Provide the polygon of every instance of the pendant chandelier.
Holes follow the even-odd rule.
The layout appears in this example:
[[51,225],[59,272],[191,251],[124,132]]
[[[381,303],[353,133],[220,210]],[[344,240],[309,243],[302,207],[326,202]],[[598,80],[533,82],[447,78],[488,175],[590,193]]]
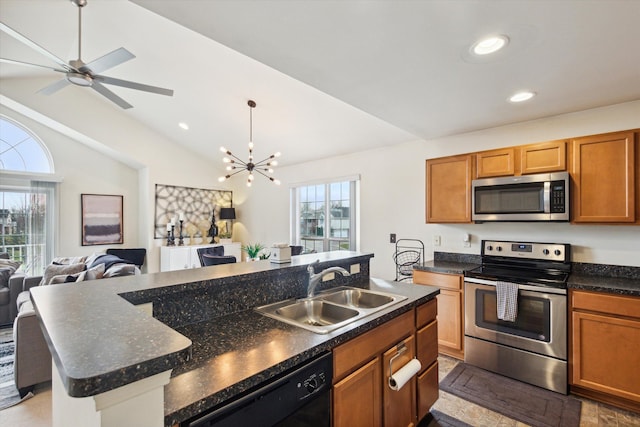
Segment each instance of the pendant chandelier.
[[252,110],[257,106],[253,100],[249,100],[248,105],[250,108],[250,118],[249,153],[248,161],[246,163],[224,147],[221,147],[220,150],[227,155],[223,158],[223,162],[227,164],[226,170],[232,172],[219,178],[218,181],[222,182],[235,175],[244,171],[249,173],[247,180],[247,186],[251,187],[255,172],[265,177],[277,185],[281,182],[268,174],[273,174],[273,166],[277,165],[275,158],[280,156],[279,152],[271,155],[265,159],[258,162],[254,162],[253,155],[253,151],[254,145],[252,141]]

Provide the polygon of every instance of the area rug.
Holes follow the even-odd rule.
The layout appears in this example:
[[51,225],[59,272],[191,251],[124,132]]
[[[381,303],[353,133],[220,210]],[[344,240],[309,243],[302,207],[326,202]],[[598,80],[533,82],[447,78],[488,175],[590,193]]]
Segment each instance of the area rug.
[[440,383],[440,389],[491,410],[534,427],[579,427],[581,402],[574,398],[550,391],[496,374],[464,363],[459,363]]
[[14,345],[13,341],[0,342],[0,410],[4,409],[17,404],[33,396],[33,394],[29,393],[25,396],[22,399],[15,385],[13,373],[13,363]]

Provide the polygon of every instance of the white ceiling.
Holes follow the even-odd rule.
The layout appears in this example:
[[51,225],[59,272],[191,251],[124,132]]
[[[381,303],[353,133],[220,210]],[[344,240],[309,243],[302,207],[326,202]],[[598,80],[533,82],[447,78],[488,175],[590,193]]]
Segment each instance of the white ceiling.
[[[138,57],[103,73],[110,76],[176,90],[172,98],[114,87],[113,91],[135,106],[116,113],[130,116],[192,150],[220,161],[218,147],[222,144],[244,158],[248,136],[249,98],[258,102],[254,114],[254,137],[256,158],[281,150],[283,165],[415,140],[433,138],[640,99],[640,0],[619,0],[421,1],[289,0],[90,0],[83,12],[83,59],[86,63],[123,45]],[[65,60],[77,57],[77,12],[68,0],[0,0],[1,21]],[[490,58],[476,59],[467,52],[471,44],[483,35],[506,34],[511,40],[506,49]],[[0,37],[1,57],[48,65],[47,59],[2,33]],[[11,80],[46,75],[54,81],[62,75],[51,71],[0,63],[0,84],[11,84]],[[518,105],[507,102],[509,95],[522,88],[538,92],[533,100]],[[190,124],[187,133],[177,127],[179,120]],[[85,96],[83,88],[71,87],[64,89]]]

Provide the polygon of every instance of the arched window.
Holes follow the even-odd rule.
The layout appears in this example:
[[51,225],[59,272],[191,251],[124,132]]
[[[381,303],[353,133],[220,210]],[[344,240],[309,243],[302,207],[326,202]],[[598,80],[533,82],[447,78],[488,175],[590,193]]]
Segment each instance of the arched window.
[[27,172],[36,173],[53,173],[53,163],[49,152],[44,144],[35,134],[16,122],[4,116],[0,116],[0,169],[7,171]]
[[52,258],[54,247],[55,204],[57,180],[53,174],[54,169],[51,156],[45,144],[32,132],[14,120],[0,115],[0,252],[7,252],[11,259],[22,262],[21,270],[31,275],[40,275]]

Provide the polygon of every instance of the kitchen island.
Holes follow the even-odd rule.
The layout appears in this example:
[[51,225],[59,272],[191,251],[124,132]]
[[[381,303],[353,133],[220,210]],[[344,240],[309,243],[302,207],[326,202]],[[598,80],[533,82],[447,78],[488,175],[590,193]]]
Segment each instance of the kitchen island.
[[[333,252],[295,257],[290,264],[278,265],[263,261],[113,279],[106,283],[88,283],[36,288],[32,297],[54,361],[53,398],[54,425],[84,425],[109,426],[141,415],[142,419],[137,425],[172,426],[220,404],[283,372],[434,298],[438,292],[437,288],[421,287],[369,278],[369,259],[374,255],[351,252]],[[322,284],[320,288],[348,285],[404,295],[406,300],[330,333],[321,335],[262,316],[252,309],[256,306],[305,295],[308,276],[306,266],[319,258],[320,264],[316,271],[332,266],[340,266],[355,273],[348,277],[341,276]],[[144,411],[134,411],[137,393],[130,390],[146,383],[142,390]],[[134,306],[151,304],[153,318]]]

